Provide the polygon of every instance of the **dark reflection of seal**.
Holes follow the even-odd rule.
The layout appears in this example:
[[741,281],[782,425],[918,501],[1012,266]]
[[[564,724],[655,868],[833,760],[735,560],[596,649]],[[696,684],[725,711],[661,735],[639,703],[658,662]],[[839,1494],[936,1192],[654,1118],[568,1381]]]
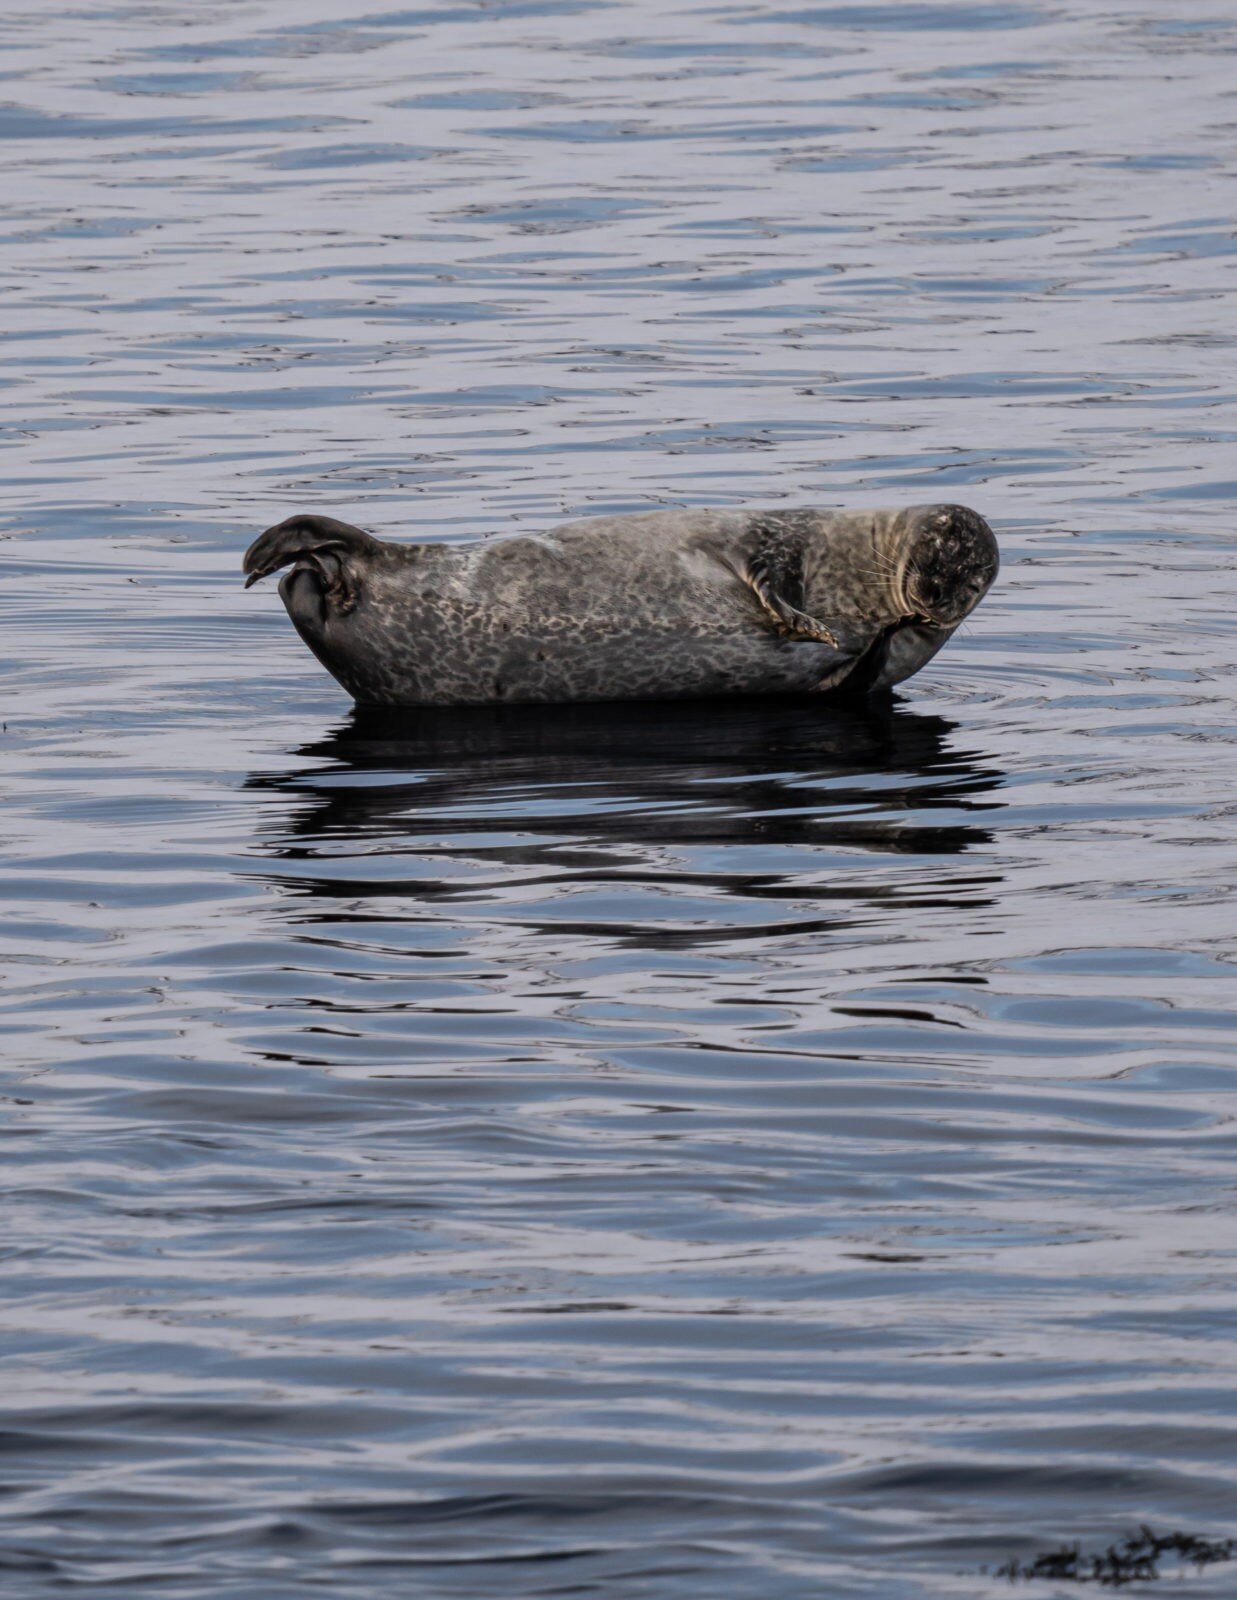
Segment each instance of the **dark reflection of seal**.
[[[806,697],[785,700],[419,710],[414,712],[358,712],[338,731],[299,750],[288,771],[253,776],[247,784],[285,802],[267,813],[261,843],[269,863],[262,876],[286,893],[300,897],[368,904],[370,916],[399,898],[451,904],[460,888],[450,875],[393,870],[393,858],[475,854],[535,877],[674,880],[664,856],[699,847],[725,847],[724,863],[708,873],[709,889],[746,898],[820,900],[822,916],[794,922],[798,932],[835,927],[837,894],[884,903],[885,888],[863,875],[849,875],[844,889],[740,869],[744,850],[810,846],[924,857],[935,905],[951,903],[938,860],[990,842],[982,823],[1002,774],[987,762],[951,747],[952,722],[873,700],[845,707]],[[721,925],[687,932],[644,930],[637,943],[698,944],[737,933]],[[999,879],[971,873],[958,904],[973,909]]]
[[996,542],[983,518],[961,506],[930,506],[866,512],[690,510],[588,519],[549,533],[459,546],[386,543],[333,518],[295,515],[260,536],[243,559],[249,583],[288,566],[279,590],[301,637],[359,704],[397,706],[632,700],[881,689],[906,679],[932,658],[985,593],[997,571]]

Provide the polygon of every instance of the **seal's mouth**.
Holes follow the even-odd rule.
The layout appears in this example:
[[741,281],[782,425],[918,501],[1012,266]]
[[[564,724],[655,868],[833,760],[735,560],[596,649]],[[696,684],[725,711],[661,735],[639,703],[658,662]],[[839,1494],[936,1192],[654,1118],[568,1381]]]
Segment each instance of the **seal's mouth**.
[[911,625],[940,629],[955,628],[975,608],[989,585],[985,576],[966,574],[960,575],[949,587],[936,583],[921,585],[912,573],[908,578],[906,600],[909,610],[901,625]]

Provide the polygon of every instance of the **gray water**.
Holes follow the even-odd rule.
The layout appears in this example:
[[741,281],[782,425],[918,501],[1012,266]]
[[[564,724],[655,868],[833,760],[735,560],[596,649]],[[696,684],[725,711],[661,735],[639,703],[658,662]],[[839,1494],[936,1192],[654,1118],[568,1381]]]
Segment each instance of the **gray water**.
[[[367,13],[336,0],[83,1],[67,13],[10,5],[0,30],[5,909],[1,1559],[14,1595],[600,1597],[606,1600],[946,1600],[1011,1593],[992,1568],[1074,1540],[1097,1547],[1137,1526],[1237,1531],[1237,1110],[1232,517],[1237,496],[1237,12],[1230,0],[823,0],[461,0]],[[1006,568],[966,631],[892,704],[844,711],[755,703],[360,718],[295,637],[270,587],[241,592],[239,554],[264,525],[311,506],[395,536],[453,539],[659,505],[896,504],[970,502],[998,528]],[[1233,1565],[1165,1580],[1155,1591],[1230,1597]]]

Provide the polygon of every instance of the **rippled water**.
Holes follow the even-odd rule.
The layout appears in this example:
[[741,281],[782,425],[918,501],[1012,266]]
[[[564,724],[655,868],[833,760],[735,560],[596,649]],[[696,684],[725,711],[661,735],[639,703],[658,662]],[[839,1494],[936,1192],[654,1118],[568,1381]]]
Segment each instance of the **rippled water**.
[[[898,1600],[1008,1594],[989,1568],[1074,1539],[1100,1545],[1143,1521],[1217,1535],[1237,1527],[1234,736],[1237,17],[1230,2],[499,0],[358,13],[336,0],[82,4],[67,15],[9,7],[0,80],[5,723],[4,1565],[18,1594],[562,1596]],[[658,504],[895,504],[941,498],[971,502],[999,528],[1006,570],[967,630],[893,705],[842,712],[775,702],[356,718],[266,592],[241,593],[238,556],[258,528],[309,505],[389,533],[446,539]],[[1195,1595],[1231,1595],[1232,1565],[1182,1582]]]

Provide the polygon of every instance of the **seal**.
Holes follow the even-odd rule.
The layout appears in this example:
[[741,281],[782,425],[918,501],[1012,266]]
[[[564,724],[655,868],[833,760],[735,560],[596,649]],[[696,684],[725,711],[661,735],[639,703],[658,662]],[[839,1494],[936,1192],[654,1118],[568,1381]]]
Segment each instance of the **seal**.
[[542,535],[522,535],[461,545],[386,542],[332,517],[296,514],[261,534],[243,557],[247,586],[284,567],[280,596],[304,642],[361,706],[412,706],[692,698],[728,695],[880,690],[905,680],[935,655],[988,590],[999,568],[996,541],[984,518],[963,506],[935,505],[876,511],[690,509],[584,519]]

